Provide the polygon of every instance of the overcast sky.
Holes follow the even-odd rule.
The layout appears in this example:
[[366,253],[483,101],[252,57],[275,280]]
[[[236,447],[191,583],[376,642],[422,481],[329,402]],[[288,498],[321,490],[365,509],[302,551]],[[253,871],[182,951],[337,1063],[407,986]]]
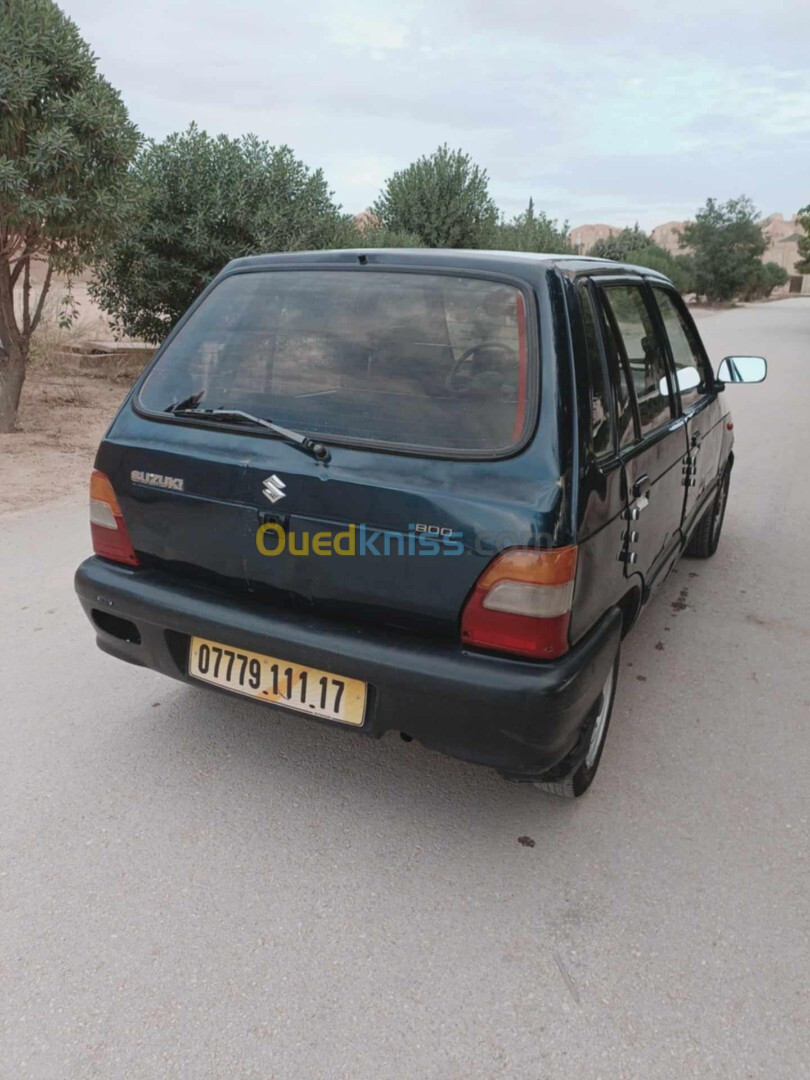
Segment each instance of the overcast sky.
[[596,222],[653,225],[690,216],[709,194],[722,199],[749,193],[763,212],[792,213],[810,201],[810,2],[806,0],[736,0],[612,0],[567,2],[530,0],[316,0],[284,4],[274,0],[62,0],[97,55],[102,72],[121,91],[134,120],[146,135],[158,139],[195,121],[211,133],[235,135],[251,131],[275,144],[288,143],[310,166],[322,166],[339,202],[351,213],[369,206],[387,175],[443,142],[464,149],[489,172],[492,195],[506,213],[522,209],[531,194],[537,206],[573,225]]

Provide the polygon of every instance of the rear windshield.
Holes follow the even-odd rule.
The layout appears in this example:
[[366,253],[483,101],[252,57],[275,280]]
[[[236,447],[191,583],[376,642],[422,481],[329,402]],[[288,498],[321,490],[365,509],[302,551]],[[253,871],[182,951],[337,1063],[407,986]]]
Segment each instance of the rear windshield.
[[529,422],[527,404],[529,380],[525,307],[522,293],[511,285],[467,276],[385,271],[278,270],[241,273],[222,279],[169,344],[140,391],[141,406],[160,413],[199,395],[199,408],[239,409],[325,440],[374,442],[415,452],[491,454],[510,450],[520,439]]

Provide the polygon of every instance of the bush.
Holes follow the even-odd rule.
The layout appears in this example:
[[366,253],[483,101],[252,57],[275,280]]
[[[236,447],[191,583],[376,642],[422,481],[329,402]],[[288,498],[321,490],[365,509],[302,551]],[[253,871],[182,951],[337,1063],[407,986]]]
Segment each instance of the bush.
[[632,229],[626,228],[612,236],[596,241],[588,253],[593,257],[606,258],[655,270],[667,276],[681,293],[691,291],[691,279],[690,266],[682,256],[674,256],[659,245],[653,242],[649,236],[636,225]]
[[134,163],[133,176],[138,195],[137,208],[118,237],[100,255],[91,292],[121,332],[148,341],[159,342],[216,273],[232,258],[264,252],[351,246],[356,236],[355,223],[334,204],[321,170],[310,171],[287,146],[273,147],[250,134],[234,140],[223,135],[212,138],[192,124],[186,132],[173,134],[161,143],[148,143]]
[[419,248],[424,246],[416,234],[388,228],[379,224],[370,223],[356,229],[356,234],[351,245],[358,248]]
[[803,235],[799,235],[798,244],[799,259],[795,265],[795,270],[801,274],[806,274],[810,273],[810,204],[799,210],[797,216],[798,222],[803,231]]
[[648,236],[636,224],[632,229],[626,228],[613,235],[595,241],[588,254],[594,257],[610,259],[622,262],[634,262],[636,253],[641,250],[650,246],[652,242]]
[[573,253],[573,249],[568,240],[569,227],[567,221],[560,227],[556,220],[549,219],[543,211],[535,211],[533,199],[529,199],[527,210],[508,221],[502,220],[495,230],[494,243],[497,248],[510,251],[556,253],[560,254]]
[[750,301],[769,297],[775,288],[787,284],[789,277],[788,272],[777,263],[771,261],[766,263],[760,263],[752,275],[742,294],[744,300]]

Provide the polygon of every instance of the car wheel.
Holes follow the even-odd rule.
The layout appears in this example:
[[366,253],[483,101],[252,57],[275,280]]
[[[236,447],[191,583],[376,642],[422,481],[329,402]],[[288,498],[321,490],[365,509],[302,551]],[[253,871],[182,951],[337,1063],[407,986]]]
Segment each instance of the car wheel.
[[618,676],[620,652],[618,648],[615,659],[609,671],[601,692],[590,712],[577,745],[564,761],[535,783],[536,787],[545,792],[567,798],[577,798],[587,791],[596,775],[606,738],[614,702]]
[[717,549],[721,533],[727,502],[730,483],[730,469],[726,468],[717,492],[711,504],[704,513],[693,533],[685,549],[685,554],[692,557],[701,558],[711,557]]

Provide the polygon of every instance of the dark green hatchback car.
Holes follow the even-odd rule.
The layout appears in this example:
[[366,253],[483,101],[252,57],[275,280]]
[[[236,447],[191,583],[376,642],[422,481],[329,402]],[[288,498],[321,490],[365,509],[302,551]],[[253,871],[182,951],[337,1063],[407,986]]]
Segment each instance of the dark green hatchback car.
[[615,694],[620,644],[650,596],[682,554],[708,558],[718,546],[734,458],[725,383],[762,381],[767,365],[760,357],[728,357],[714,373],[688,311],[670,281],[653,271],[596,259],[487,251],[355,250],[257,256],[229,264],[176,326],[122,406],[99,448],[90,496],[94,554],[76,572],[76,589],[103,651],[179,679],[281,706],[294,722],[303,716],[380,736],[390,731],[559,794],[578,796],[588,788],[598,767]]

